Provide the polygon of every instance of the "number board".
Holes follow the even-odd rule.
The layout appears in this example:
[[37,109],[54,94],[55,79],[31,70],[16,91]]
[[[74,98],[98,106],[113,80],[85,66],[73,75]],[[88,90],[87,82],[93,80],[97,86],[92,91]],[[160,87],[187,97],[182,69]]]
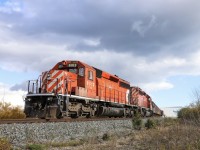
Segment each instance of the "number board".
[[67,67],[77,67],[77,64],[73,63],[71,63],[67,65],[69,66]]

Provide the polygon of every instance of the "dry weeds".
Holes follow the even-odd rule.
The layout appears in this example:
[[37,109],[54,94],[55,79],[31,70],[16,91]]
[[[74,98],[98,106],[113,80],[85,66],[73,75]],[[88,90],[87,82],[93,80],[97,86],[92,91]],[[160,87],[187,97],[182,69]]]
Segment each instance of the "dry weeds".
[[20,119],[25,118],[25,114],[24,114],[22,109],[18,106],[15,106],[15,107],[10,104],[11,103],[4,102],[0,102],[0,119]]
[[184,124],[175,120],[171,119],[169,119],[161,122],[156,128],[147,130],[143,128],[143,129],[139,131],[131,130],[128,134],[127,132],[119,135],[120,134],[112,134],[107,141],[103,141],[96,140],[99,138],[93,138],[93,140],[89,140],[84,142],[83,145],[71,148],[69,149],[80,150],[170,150],[199,150],[200,148],[200,129],[198,125]]

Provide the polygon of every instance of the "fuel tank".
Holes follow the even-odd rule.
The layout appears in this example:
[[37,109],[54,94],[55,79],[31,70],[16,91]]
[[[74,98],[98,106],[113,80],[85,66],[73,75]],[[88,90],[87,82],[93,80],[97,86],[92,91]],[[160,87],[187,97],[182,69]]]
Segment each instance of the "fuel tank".
[[124,112],[125,112],[124,108],[119,108],[107,107],[101,106],[99,109],[99,116],[103,116],[114,117],[120,117],[124,116]]

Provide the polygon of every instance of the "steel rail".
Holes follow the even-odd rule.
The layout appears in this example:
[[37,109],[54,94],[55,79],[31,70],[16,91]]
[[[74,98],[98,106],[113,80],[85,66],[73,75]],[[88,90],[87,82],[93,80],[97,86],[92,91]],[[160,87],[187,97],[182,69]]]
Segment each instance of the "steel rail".
[[60,122],[79,122],[94,121],[99,121],[114,120],[131,120],[131,118],[77,118],[75,119],[71,118],[55,119],[43,119],[33,118],[29,118],[27,119],[0,119],[0,124],[19,124],[34,123],[45,123]]

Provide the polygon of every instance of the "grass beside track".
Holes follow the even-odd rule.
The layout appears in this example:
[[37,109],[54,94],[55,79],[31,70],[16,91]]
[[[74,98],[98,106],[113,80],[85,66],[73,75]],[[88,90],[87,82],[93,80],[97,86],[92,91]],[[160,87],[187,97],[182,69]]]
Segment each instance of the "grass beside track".
[[[199,125],[184,124],[184,123],[176,119],[166,118],[168,119],[160,120],[154,120],[156,125],[153,127],[149,129],[143,127],[141,130],[133,130],[128,133],[127,132],[120,134],[119,133],[109,134],[104,135],[100,138],[101,137],[94,137],[86,139],[75,141],[76,145],[63,147],[63,149],[70,148],[68,149],[83,150],[119,150],[125,150],[129,149],[140,150],[153,150],[157,149],[166,150],[199,150],[200,148],[200,130]],[[59,148],[62,149],[62,147]]]

